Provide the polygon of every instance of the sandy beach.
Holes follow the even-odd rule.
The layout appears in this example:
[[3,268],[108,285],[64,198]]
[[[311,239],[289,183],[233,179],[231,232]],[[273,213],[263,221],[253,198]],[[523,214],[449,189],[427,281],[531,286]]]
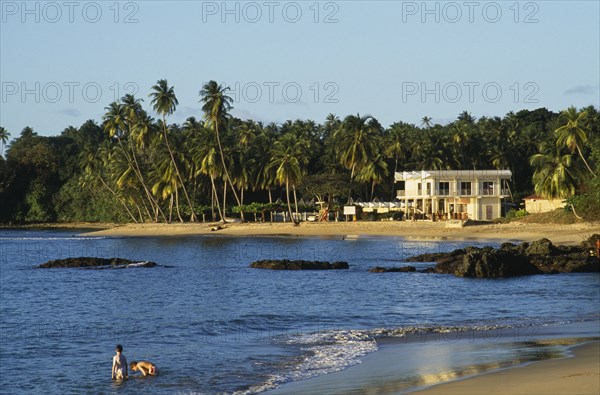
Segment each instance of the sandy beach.
[[408,338],[404,340],[390,339],[381,343],[378,351],[364,357],[363,362],[341,371],[307,380],[289,383],[267,393],[271,395],[292,395],[306,393],[360,395],[397,395],[401,394],[430,395],[592,395],[600,393],[600,346],[598,321],[523,330],[521,334],[519,329],[510,329],[504,332],[497,332],[502,336],[485,339],[485,332],[474,332],[444,339],[436,336]]
[[396,236],[417,239],[466,240],[496,240],[531,241],[546,237],[556,244],[578,244],[595,233],[600,233],[600,222],[590,222],[567,225],[534,224],[515,222],[504,224],[493,224],[473,225],[462,227],[451,227],[447,222],[407,222],[383,221],[381,222],[341,222],[315,223],[305,222],[298,226],[288,223],[229,223],[217,231],[211,231],[217,223],[150,224],[107,225],[107,229],[86,233],[86,235],[103,236],[176,236],[199,235],[263,236],[278,235],[309,236],[342,236],[353,235]]
[[440,385],[422,391],[414,392],[414,394],[425,395],[474,395],[478,394],[501,395],[530,395],[534,394],[557,395],[592,395],[600,393],[600,342],[596,341],[576,347],[572,350],[575,357],[569,358],[543,361],[520,367],[483,375],[468,379]]

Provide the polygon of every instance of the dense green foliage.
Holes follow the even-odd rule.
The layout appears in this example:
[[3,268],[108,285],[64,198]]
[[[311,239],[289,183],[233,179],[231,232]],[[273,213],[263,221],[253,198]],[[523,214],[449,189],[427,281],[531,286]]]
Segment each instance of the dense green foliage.
[[525,110],[499,117],[474,119],[467,111],[447,125],[433,125],[427,116],[420,126],[398,122],[385,129],[373,116],[357,114],[340,119],[331,113],[321,125],[309,120],[288,121],[280,125],[238,119],[230,115],[232,101],[227,97],[228,88],[211,81],[200,92],[202,122],[191,116],[181,125],[167,123],[178,104],[174,89],[163,79],[152,87],[149,103],[161,119],[152,119],[143,107],[143,101],[130,95],[108,105],[101,125],[90,119],[78,128],[69,127],[57,136],[42,137],[28,127],[9,143],[9,132],[0,127],[0,141],[6,158],[0,157],[0,222],[26,223],[60,221],[110,221],[161,222],[221,219],[227,215],[239,215],[248,220],[265,217],[265,212],[275,209],[286,210],[291,218],[298,209],[298,199],[342,204],[350,198],[394,200],[394,171],[438,169],[509,169],[514,173],[510,185],[512,200],[517,204],[522,197],[534,193],[568,200],[577,215],[592,218],[600,218],[600,118],[596,108],[568,109],[559,114],[541,108],[533,111]]

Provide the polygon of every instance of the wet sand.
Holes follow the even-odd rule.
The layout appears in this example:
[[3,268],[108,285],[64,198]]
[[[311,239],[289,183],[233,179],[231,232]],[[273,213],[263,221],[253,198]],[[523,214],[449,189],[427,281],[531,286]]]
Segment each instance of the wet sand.
[[288,383],[277,389],[267,392],[268,395],[285,395],[311,393],[319,394],[374,395],[416,394],[431,395],[478,395],[482,394],[525,395],[559,394],[570,395],[597,395],[600,390],[600,321],[545,327],[513,328],[499,330],[420,335],[412,335],[406,338],[390,338],[379,340],[379,350],[363,357],[361,364],[352,366],[342,371],[306,380]]

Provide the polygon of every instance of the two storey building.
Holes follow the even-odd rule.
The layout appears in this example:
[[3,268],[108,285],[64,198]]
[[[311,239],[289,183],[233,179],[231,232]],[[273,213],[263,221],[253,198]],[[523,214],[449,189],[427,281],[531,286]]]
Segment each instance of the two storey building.
[[501,216],[501,202],[508,194],[508,181],[512,175],[510,170],[430,170],[415,172],[396,172],[395,177],[397,196],[405,213],[407,218],[424,219],[456,219],[491,220]]

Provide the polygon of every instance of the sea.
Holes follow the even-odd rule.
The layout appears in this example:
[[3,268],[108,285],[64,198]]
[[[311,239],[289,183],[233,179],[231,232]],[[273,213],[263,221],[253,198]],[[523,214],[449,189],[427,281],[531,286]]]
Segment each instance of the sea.
[[[372,266],[403,266],[407,257],[421,253],[449,251],[469,245],[498,247],[499,241],[412,240],[407,238],[350,235],[325,237],[273,236],[267,237],[238,237],[218,235],[175,237],[110,237],[82,236],[82,229],[0,229],[0,392],[8,394],[140,394],[259,394],[344,371],[374,356],[389,342],[409,338],[468,333],[533,333],[539,328],[577,323],[597,323],[600,317],[600,275],[594,273],[543,275],[503,279],[472,279],[425,273],[368,273]],[[35,267],[49,260],[78,256],[119,257],[141,262],[152,261],[159,265],[152,268],[135,267],[112,269],[39,269]],[[274,271],[249,268],[251,262],[261,259],[299,259],[349,262],[349,270],[315,271]],[[122,344],[127,361],[150,360],[158,366],[159,376],[143,378],[131,371],[131,379],[121,382],[111,381],[111,363],[116,344]],[[487,354],[486,359],[501,359],[506,347]],[[409,263],[421,270],[433,263]],[[485,349],[471,346],[479,354]]]

